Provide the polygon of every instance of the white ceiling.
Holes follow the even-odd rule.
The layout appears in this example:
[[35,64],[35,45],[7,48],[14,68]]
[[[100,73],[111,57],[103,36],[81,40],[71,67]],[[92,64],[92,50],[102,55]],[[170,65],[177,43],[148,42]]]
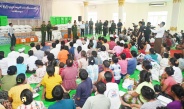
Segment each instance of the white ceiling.
[[[96,4],[109,3],[118,3],[118,0],[57,0],[60,1],[70,1],[80,3],[84,2],[82,1],[87,1],[91,4]],[[168,2],[173,0],[125,0],[125,2],[132,3],[144,3],[149,2],[147,3],[154,2]]]

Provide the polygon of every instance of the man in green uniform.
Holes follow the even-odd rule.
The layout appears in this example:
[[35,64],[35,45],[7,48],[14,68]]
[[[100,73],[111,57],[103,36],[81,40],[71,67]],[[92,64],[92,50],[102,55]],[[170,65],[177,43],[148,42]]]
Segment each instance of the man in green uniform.
[[72,26],[73,38],[76,38],[77,36],[77,26],[75,21],[73,26]]
[[103,36],[106,36],[107,35],[107,31],[108,21],[106,20],[103,24]]
[[121,32],[121,30],[123,25],[121,21],[121,19],[119,19],[119,21],[117,25],[118,31],[118,36]]
[[46,34],[47,28],[45,24],[45,21],[43,21],[41,27],[41,31],[42,39],[42,43],[45,43]]
[[51,21],[48,21],[47,28],[47,35],[48,41],[51,41],[52,39],[52,26],[50,22]]
[[111,28],[111,32],[113,33],[110,34],[114,34],[116,27],[116,23],[115,25],[114,20],[112,20]]
[[98,30],[99,24],[97,19],[97,22],[95,24],[95,34],[97,35],[98,34]]
[[89,34],[92,35],[93,33],[93,23],[92,19],[90,19],[89,24]]
[[99,33],[97,34],[101,34],[102,30],[102,23],[100,19],[99,24],[98,31]]

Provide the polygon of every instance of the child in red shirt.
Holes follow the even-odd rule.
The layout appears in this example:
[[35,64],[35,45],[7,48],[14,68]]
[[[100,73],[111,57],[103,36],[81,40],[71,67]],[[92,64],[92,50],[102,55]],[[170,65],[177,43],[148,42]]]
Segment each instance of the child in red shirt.
[[61,75],[63,71],[65,68],[64,69],[65,64],[62,62],[60,62],[59,66],[60,68],[59,75]]

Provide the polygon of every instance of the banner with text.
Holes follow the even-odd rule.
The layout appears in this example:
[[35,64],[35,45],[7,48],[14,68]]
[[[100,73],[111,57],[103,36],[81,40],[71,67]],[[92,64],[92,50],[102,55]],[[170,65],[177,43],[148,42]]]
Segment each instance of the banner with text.
[[21,4],[16,3],[12,3],[0,2],[0,16],[7,16],[8,18],[19,19],[40,19],[40,6],[38,5]]

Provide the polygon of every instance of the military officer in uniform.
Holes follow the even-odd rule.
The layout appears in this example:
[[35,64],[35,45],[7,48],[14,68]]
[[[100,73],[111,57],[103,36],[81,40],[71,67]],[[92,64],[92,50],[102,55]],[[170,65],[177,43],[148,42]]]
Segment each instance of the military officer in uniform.
[[51,21],[48,21],[47,28],[47,37],[48,41],[51,41],[52,39],[52,26],[50,22]]
[[99,24],[97,19],[97,22],[95,24],[95,33],[97,36],[98,32],[99,28],[98,30]]
[[106,36],[107,34],[107,28],[108,24],[107,20],[106,20],[103,25],[103,36]]
[[111,34],[114,34],[116,27],[116,23],[115,25],[114,20],[112,20],[111,29]]
[[119,21],[117,25],[118,29],[118,36],[121,32],[121,30],[123,25],[121,21],[121,19],[119,19]]
[[72,27],[73,37],[76,38],[77,36],[77,26],[75,21],[74,24]]
[[102,30],[102,23],[100,19],[99,24],[98,31],[99,33],[97,34],[101,34]]
[[89,34],[93,34],[93,23],[92,19],[90,19],[89,24]]
[[45,43],[46,34],[47,28],[45,24],[45,21],[43,21],[41,27],[41,31],[42,39],[42,43]]

